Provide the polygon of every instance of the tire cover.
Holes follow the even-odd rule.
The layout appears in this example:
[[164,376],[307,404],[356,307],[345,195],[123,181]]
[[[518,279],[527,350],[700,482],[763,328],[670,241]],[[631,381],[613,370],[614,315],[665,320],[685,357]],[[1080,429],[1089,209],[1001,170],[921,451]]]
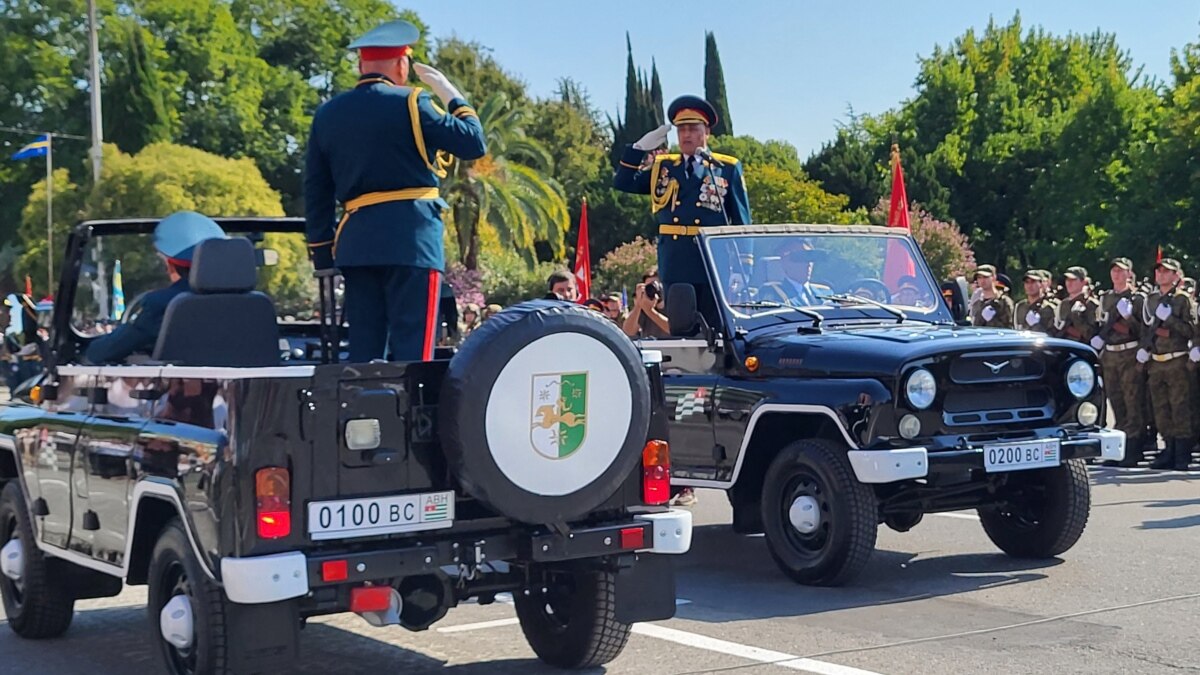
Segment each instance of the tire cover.
[[592,512],[614,494],[640,462],[650,419],[650,389],[645,367],[632,341],[606,317],[577,305],[554,301],[533,301],[511,307],[492,317],[466,339],[448,367],[439,402],[440,439],[452,472],[469,494],[505,516],[525,523],[542,524],[566,522]]

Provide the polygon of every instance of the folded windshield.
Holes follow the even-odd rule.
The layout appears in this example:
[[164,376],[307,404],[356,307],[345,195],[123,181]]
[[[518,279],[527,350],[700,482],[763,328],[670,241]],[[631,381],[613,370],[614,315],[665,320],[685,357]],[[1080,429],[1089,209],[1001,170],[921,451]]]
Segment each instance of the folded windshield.
[[722,301],[734,310],[735,316],[751,316],[765,312],[778,313],[780,305],[799,308],[839,308],[859,316],[865,314],[930,321],[945,320],[940,290],[935,286],[922,257],[916,253],[910,239],[856,232],[852,234],[804,233],[711,237],[706,242],[719,284]]

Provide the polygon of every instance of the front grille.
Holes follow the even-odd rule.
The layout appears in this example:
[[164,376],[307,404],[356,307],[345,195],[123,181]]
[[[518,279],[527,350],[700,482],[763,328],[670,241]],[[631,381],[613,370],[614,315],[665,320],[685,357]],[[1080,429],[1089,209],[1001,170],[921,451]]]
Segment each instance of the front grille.
[[1055,410],[1049,390],[1043,387],[1029,388],[1002,388],[983,390],[964,390],[947,392],[943,405],[943,419],[946,426],[964,426],[1026,422],[1034,422],[1051,419]]
[[949,376],[952,381],[959,384],[973,384],[1015,382],[1038,380],[1044,376],[1046,368],[1042,358],[1027,351],[1010,351],[966,354],[954,359],[950,364]]

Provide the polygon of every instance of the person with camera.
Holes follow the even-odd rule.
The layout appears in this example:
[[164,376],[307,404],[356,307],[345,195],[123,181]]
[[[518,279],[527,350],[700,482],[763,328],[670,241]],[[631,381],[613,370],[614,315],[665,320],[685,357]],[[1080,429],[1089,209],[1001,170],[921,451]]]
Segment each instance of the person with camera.
[[653,279],[636,285],[634,301],[622,327],[625,333],[632,338],[638,339],[645,338],[658,339],[670,337],[670,330],[667,316],[663,313],[665,304],[662,285],[660,281]]

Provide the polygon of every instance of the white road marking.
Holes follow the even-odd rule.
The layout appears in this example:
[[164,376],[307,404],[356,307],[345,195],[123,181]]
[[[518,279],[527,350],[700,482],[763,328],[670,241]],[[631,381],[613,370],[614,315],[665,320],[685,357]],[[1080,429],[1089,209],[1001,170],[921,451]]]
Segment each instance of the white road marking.
[[436,630],[441,633],[452,633],[465,632],[483,629],[514,625],[519,623],[518,618],[510,618],[451,626],[439,628]]
[[880,675],[876,672],[801,657],[771,650],[741,644],[653,624],[635,624],[632,628],[633,633],[691,647],[697,648],[799,671],[824,675]]
[[929,515],[943,517],[979,521],[979,516],[975,514],[960,512],[944,512],[942,513],[934,513]]

